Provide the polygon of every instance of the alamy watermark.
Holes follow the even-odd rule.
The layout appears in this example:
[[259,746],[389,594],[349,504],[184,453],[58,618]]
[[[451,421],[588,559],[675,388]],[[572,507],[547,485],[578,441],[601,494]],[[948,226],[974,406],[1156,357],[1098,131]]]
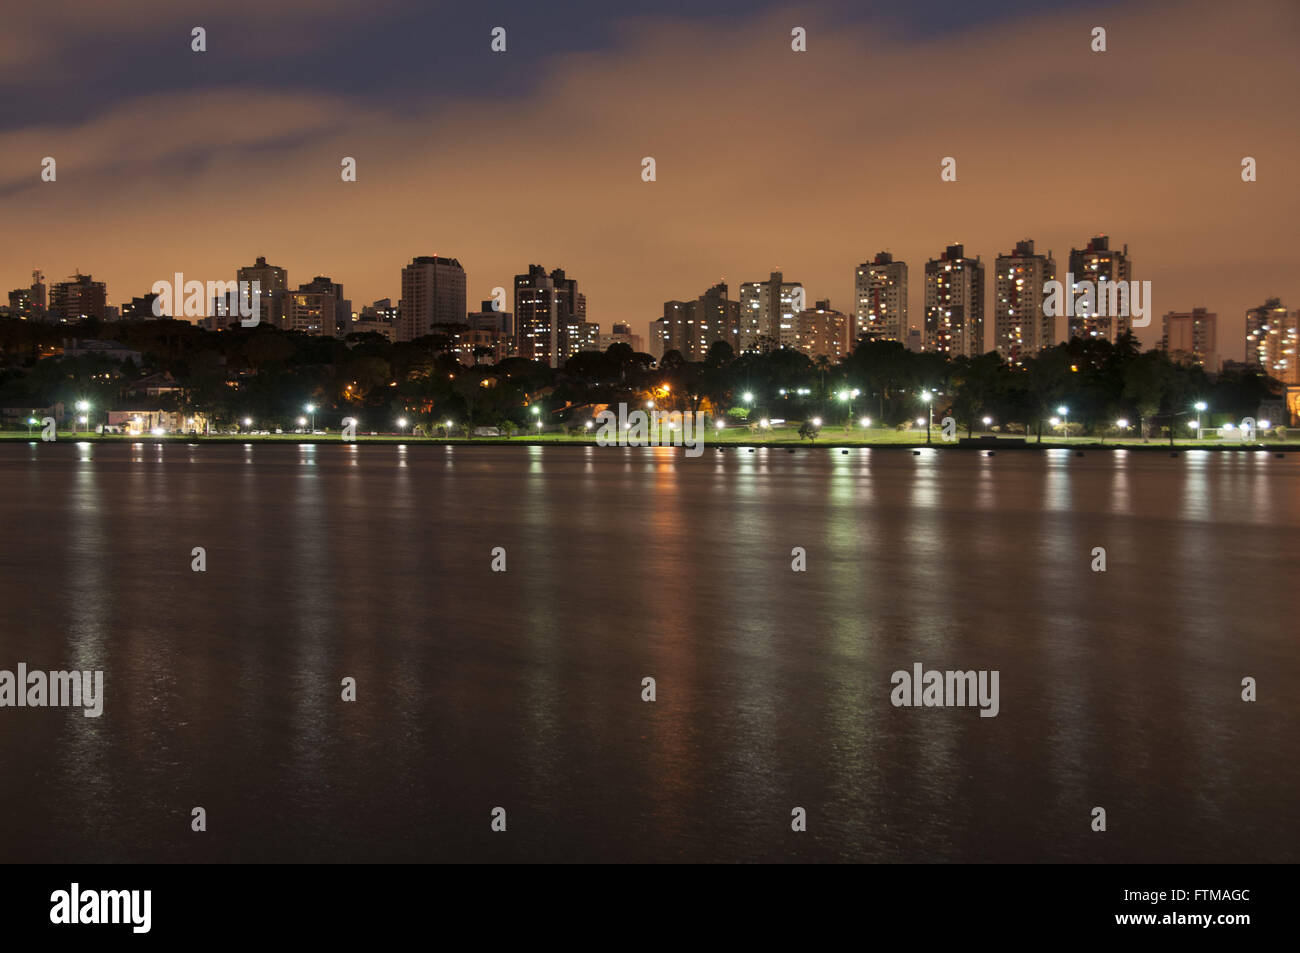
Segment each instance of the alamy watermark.
[[629,412],[627,403],[619,403],[617,413],[606,408],[595,417],[599,427],[596,436],[597,445],[604,446],[649,447],[666,446],[683,446],[688,457],[698,457],[703,453],[705,428],[703,412],[670,412],[651,409],[648,413],[640,409]]
[[50,923],[58,925],[98,924],[113,924],[131,925],[133,933],[148,933],[151,928],[151,890],[83,890],[78,882],[73,882],[68,890],[56,890],[51,895]]
[[7,670],[0,670],[0,707],[82,707],[84,717],[99,717],[103,711],[103,671],[29,671],[25,662],[17,664],[17,673]]
[[1000,711],[999,692],[999,670],[942,671],[936,670],[925,671],[921,662],[915,662],[911,673],[905,670],[895,671],[891,677],[891,702],[894,707],[980,707],[980,717],[996,717]]
[[[157,296],[152,305],[154,316],[190,317],[239,316],[241,327],[255,327],[260,321],[260,281],[186,281],[182,272],[174,273],[173,281],[160,280],[154,283],[151,290]],[[214,308],[214,302],[222,301],[220,308]]]
[[1152,308],[1151,281],[1099,281],[1085,280],[1076,282],[1072,273],[1067,273],[1065,282],[1053,280],[1044,283],[1043,313],[1047,316],[1084,317],[1132,317],[1131,326],[1136,329],[1151,325]]

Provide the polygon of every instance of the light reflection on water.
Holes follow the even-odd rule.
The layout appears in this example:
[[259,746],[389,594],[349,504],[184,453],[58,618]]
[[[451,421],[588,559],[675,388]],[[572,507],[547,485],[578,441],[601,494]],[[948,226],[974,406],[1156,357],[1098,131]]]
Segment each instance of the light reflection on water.
[[[1297,860],[1297,759],[1276,757],[1294,743],[1294,580],[1300,561],[1300,460],[1259,454],[1094,452],[975,453],[735,449],[691,459],[675,448],[91,444],[0,446],[1,573],[10,619],[0,631],[0,668],[103,668],[107,694],[103,719],[52,710],[0,709],[0,773],[22,782],[0,786],[0,860],[832,859],[851,860]],[[1002,714],[889,706],[890,673],[919,661],[928,667],[1000,670]],[[188,832],[190,807],[205,806],[217,835],[198,840]],[[1088,831],[1089,810],[1107,805],[1113,829],[1102,839]],[[489,836],[489,810],[508,808],[510,837]],[[1242,675],[1261,677],[1260,702],[1238,700]],[[788,830],[794,805],[809,810],[807,835]],[[340,701],[342,678],[357,679],[358,701]],[[494,546],[507,550],[507,572],[490,571]],[[1091,572],[1094,546],[1107,549],[1107,572]],[[657,701],[640,701],[645,676],[657,679]],[[207,572],[190,571],[195,546],[206,549]],[[792,548],[806,550],[808,571],[792,572]]]

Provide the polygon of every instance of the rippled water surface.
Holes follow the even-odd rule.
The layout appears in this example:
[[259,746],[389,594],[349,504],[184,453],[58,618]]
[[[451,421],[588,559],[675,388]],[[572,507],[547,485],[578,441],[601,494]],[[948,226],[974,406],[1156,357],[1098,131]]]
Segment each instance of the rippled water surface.
[[[1298,861],[1300,455],[1106,452],[966,452],[729,450],[689,460],[673,449],[290,445],[23,444],[0,444],[0,669],[103,669],[107,700],[98,720],[64,709],[0,708],[0,860],[443,860]],[[1000,714],[982,719],[975,708],[893,708],[890,675],[917,662],[934,669],[999,670]],[[208,832],[190,832],[192,807],[206,808]],[[1240,700],[1244,676],[1258,678],[1259,701]],[[1093,806],[1109,813],[1104,835],[1089,830]],[[794,806],[808,811],[807,833],[790,831]],[[507,808],[507,832],[489,830],[495,806]],[[342,678],[357,679],[357,702],[340,700]],[[1106,548],[1107,572],[1091,572],[1094,547]],[[206,549],[207,572],[191,571],[193,548]],[[657,701],[641,701],[644,677],[656,678]],[[793,548],[806,550],[807,572],[791,571]],[[492,572],[493,548],[504,548],[507,572]]]

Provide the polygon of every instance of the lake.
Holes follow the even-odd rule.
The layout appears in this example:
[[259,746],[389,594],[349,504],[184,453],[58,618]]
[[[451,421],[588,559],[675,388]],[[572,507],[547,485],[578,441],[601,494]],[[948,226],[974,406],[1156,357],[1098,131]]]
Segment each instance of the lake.
[[[0,861],[1300,861],[1297,600],[1300,559],[1300,454],[1034,451],[735,450],[690,459],[673,448],[4,442],[0,447],[1,668],[103,671],[103,716],[49,707],[0,707]],[[891,674],[926,669],[999,672],[996,718],[971,707],[895,707]],[[493,808],[506,808],[507,831],[491,830]],[[1257,678],[1257,701],[1241,700],[1245,677]],[[206,811],[206,832],[190,830],[195,806]],[[791,831],[793,809],[804,808],[807,831]],[[1106,809],[1106,831],[1092,831],[1094,807]],[[355,679],[356,701],[341,699],[343,678]],[[655,701],[642,701],[644,678],[654,678]]]

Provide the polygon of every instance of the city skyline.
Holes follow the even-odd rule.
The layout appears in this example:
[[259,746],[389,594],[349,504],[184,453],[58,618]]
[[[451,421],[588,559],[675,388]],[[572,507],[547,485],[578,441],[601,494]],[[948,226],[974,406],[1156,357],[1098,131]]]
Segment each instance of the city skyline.
[[[742,282],[735,300],[726,281],[719,282],[695,299],[663,301],[662,314],[645,322],[644,350],[657,359],[670,349],[700,361],[713,341],[726,340],[737,352],[783,346],[840,359],[862,339],[896,340],[912,349],[974,356],[994,351],[1013,364],[1057,344],[1090,334],[1114,341],[1117,333],[1132,331],[1143,348],[1169,350],[1214,372],[1224,363],[1261,363],[1257,315],[1280,303],[1282,341],[1273,330],[1274,348],[1288,348],[1262,362],[1284,368],[1294,352],[1296,313],[1275,297],[1264,297],[1242,315],[1242,334],[1225,345],[1230,352],[1241,344],[1241,357],[1230,356],[1221,345],[1219,314],[1199,305],[1145,313],[1145,325],[1131,329],[1127,316],[1090,332],[1087,316],[1044,315],[1049,284],[1104,276],[1123,281],[1133,278],[1130,250],[1101,233],[1069,251],[1069,271],[1061,273],[1050,251],[1036,250],[1034,239],[1022,240],[987,263],[955,243],[922,264],[921,295],[925,305],[920,322],[896,311],[897,300],[910,300],[914,292],[906,263],[884,251],[856,266],[854,303],[848,311],[832,307],[830,299],[813,297],[803,284],[774,271],[767,280]],[[484,344],[510,343],[495,359],[512,354],[557,365],[581,351],[601,349],[599,343],[635,333],[635,321],[613,319],[608,328],[587,318],[586,295],[564,269],[531,264],[507,286],[492,289],[502,298],[481,300],[481,311],[471,311],[466,292],[468,275],[456,258],[417,255],[400,270],[403,295],[394,306],[389,296],[364,304],[343,297],[343,285],[321,274],[293,289],[287,270],[259,255],[255,263],[234,269],[240,290],[256,279],[262,288],[259,320],[277,328],[343,337],[354,331],[378,331],[396,342],[413,340],[437,328],[461,323],[479,333],[497,329]],[[32,311],[54,320],[73,303],[88,299],[107,321],[153,318],[154,291],[114,306],[105,283],[79,271],[58,282],[34,268],[32,286],[11,289],[0,314],[27,319]],[[928,317],[950,274],[952,254],[975,270],[975,282],[967,292],[978,304],[969,327],[979,336],[980,346],[945,346]],[[182,313],[181,274],[165,280],[173,308],[161,314],[216,331],[235,316],[234,299],[212,298],[206,318]],[[549,338],[549,314],[532,315],[557,280],[564,289],[553,341]],[[896,312],[871,318],[882,306],[880,278],[885,277]],[[432,302],[437,275],[445,272],[453,283]],[[1183,321],[1199,318],[1198,330],[1181,331]],[[1170,338],[1170,321],[1187,340]],[[1077,290],[1065,296],[1081,305]],[[534,345],[531,339],[539,333],[548,338]],[[801,307],[791,310],[798,293]],[[1294,374],[1275,375],[1289,382]]]
[[[1168,3],[1023,13],[1011,38],[1002,17],[836,21],[826,7],[766,7],[726,22],[682,16],[595,17],[613,38],[600,53],[583,48],[586,20],[544,28],[523,13],[500,14],[512,37],[507,53],[488,51],[490,22],[457,23],[445,44],[451,57],[478,63],[421,113],[408,107],[415,68],[385,64],[385,85],[349,97],[316,83],[310,96],[283,75],[243,83],[190,75],[277,45],[289,50],[304,11],[277,12],[251,38],[212,28],[206,53],[190,52],[187,21],[173,20],[143,30],[153,45],[172,28],[177,49],[156,54],[184,69],[175,83],[163,72],[112,101],[93,95],[58,126],[15,103],[2,115],[0,189],[10,220],[27,223],[0,238],[0,280],[21,288],[37,266],[54,282],[78,268],[109,284],[111,301],[122,304],[173,272],[216,278],[261,254],[299,280],[325,274],[343,282],[355,303],[399,297],[398,268],[418,255],[454,255],[467,269],[467,301],[487,299],[532,260],[578,275],[602,332],[623,321],[642,334],[667,300],[726,280],[733,289],[777,270],[803,281],[808,297],[852,315],[855,268],[884,250],[910,265],[909,324],[923,317],[922,264],[952,243],[989,263],[1027,237],[1064,267],[1069,250],[1100,231],[1134,250],[1135,277],[1152,281],[1156,314],[1201,307],[1219,315],[1223,358],[1242,359],[1245,312],[1270,297],[1300,300],[1288,249],[1295,215],[1296,130],[1275,123],[1296,88],[1285,38],[1297,12],[1281,3],[1264,5],[1247,21],[1215,8],[1173,20]],[[1031,129],[999,121],[1008,87],[1036,114]],[[333,35],[355,27],[345,6],[324,9],[311,30]],[[956,82],[972,107],[922,121]],[[743,129],[763,116],[781,132],[758,147]],[[1105,23],[1112,41],[1104,54],[1088,49],[1093,22]],[[808,30],[808,52],[791,53],[788,32],[796,22]],[[304,209],[354,226],[346,229],[306,225]],[[667,294],[642,278],[647,268],[675,276]],[[31,52],[10,50],[0,66],[14,76]],[[48,155],[59,161],[57,181],[41,182],[39,163]],[[1202,122],[1209,115],[1232,115],[1207,143]],[[1242,157],[1258,160],[1258,182],[1241,182]],[[1162,332],[1156,321],[1138,333],[1144,347],[1156,346]],[[1193,46],[1203,67],[1191,75],[1177,65]],[[357,181],[339,180],[343,157],[357,159]],[[89,21],[42,45],[74,44]],[[957,181],[940,181],[940,162],[955,156]],[[987,52],[1010,42],[1014,55],[990,64]],[[656,158],[656,181],[641,180],[645,156]],[[879,98],[880,76],[907,77]],[[86,70],[110,68],[91,55]],[[686,145],[704,134],[708,151]]]

